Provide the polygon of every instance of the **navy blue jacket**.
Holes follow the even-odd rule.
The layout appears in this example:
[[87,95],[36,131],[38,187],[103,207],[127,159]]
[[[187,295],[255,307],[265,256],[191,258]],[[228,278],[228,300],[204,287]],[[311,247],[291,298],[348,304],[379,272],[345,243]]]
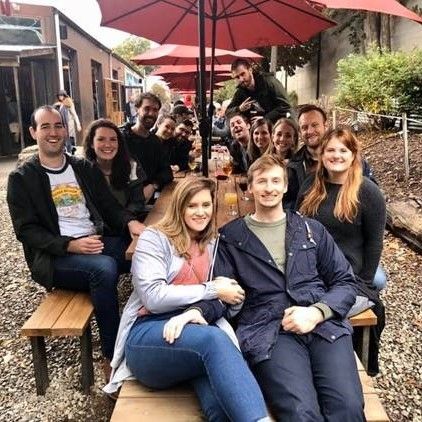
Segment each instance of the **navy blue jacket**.
[[[232,221],[221,229],[214,271],[215,276],[226,276],[236,279],[245,291],[246,297],[244,304],[238,316],[237,336],[246,359],[252,364],[270,358],[272,349],[281,328],[280,324],[285,309],[290,306],[308,306],[318,302],[326,303],[335,314],[334,318],[319,324],[313,332],[332,342],[343,335],[352,333],[352,328],[345,318],[356,298],[356,285],[350,265],[325,228],[318,222],[287,210],[286,247],[286,267],[285,274],[277,267],[269,253],[262,243],[248,228],[243,218]],[[201,306],[207,320],[207,308]],[[214,313],[213,318],[220,316]],[[213,303],[208,303],[209,309]]]

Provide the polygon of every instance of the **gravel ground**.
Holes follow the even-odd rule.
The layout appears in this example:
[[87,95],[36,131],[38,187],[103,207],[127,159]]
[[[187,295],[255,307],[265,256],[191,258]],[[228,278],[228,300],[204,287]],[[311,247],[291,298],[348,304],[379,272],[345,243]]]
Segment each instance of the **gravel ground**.
[[[20,328],[40,301],[44,291],[31,281],[24,260],[21,245],[16,241],[11,225],[6,202],[6,177],[15,162],[1,160],[0,165],[0,292],[1,325],[0,338],[0,390],[0,421],[49,421],[53,422],[76,421],[80,422],[91,421],[100,422],[109,420],[114,404],[100,392],[103,381],[100,363],[98,335],[95,326],[93,332],[95,377],[96,381],[90,396],[83,395],[79,389],[78,341],[69,339],[46,340],[51,383],[44,397],[36,397],[29,341],[19,335]],[[383,335],[381,350],[381,373],[374,380],[392,422],[410,421],[422,422],[421,398],[422,384],[422,315],[421,311],[422,295],[421,284],[422,256],[414,252],[399,239],[387,233],[383,257],[383,264],[389,276],[389,284],[383,295],[387,310],[387,325]],[[126,278],[121,289],[122,303],[127,296],[130,284]]]

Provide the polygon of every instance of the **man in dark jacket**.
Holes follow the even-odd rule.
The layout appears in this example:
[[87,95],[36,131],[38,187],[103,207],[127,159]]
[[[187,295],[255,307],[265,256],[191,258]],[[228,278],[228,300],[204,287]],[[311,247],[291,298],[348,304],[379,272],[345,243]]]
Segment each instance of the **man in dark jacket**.
[[233,160],[233,173],[237,174],[240,173],[246,173],[248,169],[248,163],[247,148],[250,138],[250,124],[245,116],[238,112],[234,112],[232,115],[228,116],[231,139],[227,145]]
[[126,225],[133,233],[140,227],[134,216],[128,215],[111,193],[100,170],[88,161],[64,154],[64,146],[66,130],[59,112],[50,106],[42,106],[34,111],[31,117],[30,134],[38,143],[38,154],[32,157],[9,175],[7,197],[11,217],[17,239],[22,242],[27,263],[34,280],[48,289],[59,288],[90,292],[99,328],[103,354],[108,360],[112,358],[119,322],[119,314],[117,288],[119,274],[127,269],[124,260],[125,245],[121,236]]
[[233,78],[237,80],[238,84],[236,91],[233,98],[226,111],[226,115],[228,116],[235,112],[243,113],[253,123],[254,119],[261,117],[265,117],[274,123],[279,119],[286,116],[290,111],[291,107],[287,99],[287,93],[282,85],[272,74],[268,74],[253,72],[251,65],[246,59],[238,59],[233,62],[231,67]]
[[156,122],[161,105],[160,99],[152,93],[144,93],[135,99],[135,105],[138,116],[135,124],[128,123],[123,126],[121,130],[126,142],[130,155],[140,162],[148,178],[144,181],[144,195],[147,201],[153,197],[155,191],[160,190],[167,184],[173,180],[173,175],[166,155],[163,150],[159,140],[156,135],[150,132]]
[[[255,213],[230,222],[221,229],[213,276],[225,276],[236,280],[245,292],[245,300],[237,318],[237,335],[242,352],[249,363],[257,379],[277,421],[364,421],[362,391],[355,361],[351,337],[352,329],[345,317],[355,301],[356,287],[351,267],[329,234],[319,222],[289,211],[285,212],[282,207],[282,197],[286,190],[286,174],[283,162],[271,155],[265,155],[252,164],[248,172],[249,192],[254,195]],[[194,307],[201,309],[204,318],[210,323],[223,314],[217,311],[224,308],[218,301],[195,303]]]

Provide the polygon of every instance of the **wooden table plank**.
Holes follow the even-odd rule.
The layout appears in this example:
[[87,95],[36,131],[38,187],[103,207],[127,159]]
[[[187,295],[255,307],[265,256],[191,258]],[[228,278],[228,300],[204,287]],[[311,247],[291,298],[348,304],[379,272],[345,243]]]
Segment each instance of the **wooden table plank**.
[[145,398],[141,400],[134,398],[119,398],[115,406],[110,422],[149,422],[153,421],[166,422],[203,422],[203,418],[199,403],[195,395],[188,397],[179,397],[169,400],[166,398]]
[[377,324],[377,318],[373,311],[369,309],[357,315],[356,315],[349,319],[351,325],[355,327],[360,326],[372,326]]
[[94,311],[93,305],[90,297],[88,293],[77,292],[54,324],[51,329],[51,336],[82,336],[87,326]]
[[21,330],[21,334],[24,336],[47,336],[51,335],[51,328],[66,308],[68,304],[77,293],[73,291],[57,290],[47,294],[47,296],[28,320],[26,321]]

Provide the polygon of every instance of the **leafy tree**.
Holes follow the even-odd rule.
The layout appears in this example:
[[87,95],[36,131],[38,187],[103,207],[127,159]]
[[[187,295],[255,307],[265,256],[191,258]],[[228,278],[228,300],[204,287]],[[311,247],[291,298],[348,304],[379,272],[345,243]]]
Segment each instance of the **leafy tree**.
[[336,98],[337,104],[347,108],[381,114],[394,114],[422,110],[422,75],[420,71],[422,67],[422,50],[415,50],[409,53],[403,52],[393,52],[383,51],[375,48],[368,51],[367,56],[352,54],[338,62],[337,94]]
[[131,60],[135,55],[141,54],[150,49],[150,41],[146,40],[146,39],[131,35],[111,50],[127,61],[130,62],[141,71],[145,72],[146,76],[155,69],[155,66],[138,66],[134,64]]
[[229,80],[224,82],[224,86],[218,90],[214,91],[214,100],[220,103],[221,103],[225,100],[232,98],[236,89],[236,81],[234,80]]
[[163,104],[167,104],[170,103],[170,92],[164,88],[162,84],[154,83],[148,91],[158,96]]

